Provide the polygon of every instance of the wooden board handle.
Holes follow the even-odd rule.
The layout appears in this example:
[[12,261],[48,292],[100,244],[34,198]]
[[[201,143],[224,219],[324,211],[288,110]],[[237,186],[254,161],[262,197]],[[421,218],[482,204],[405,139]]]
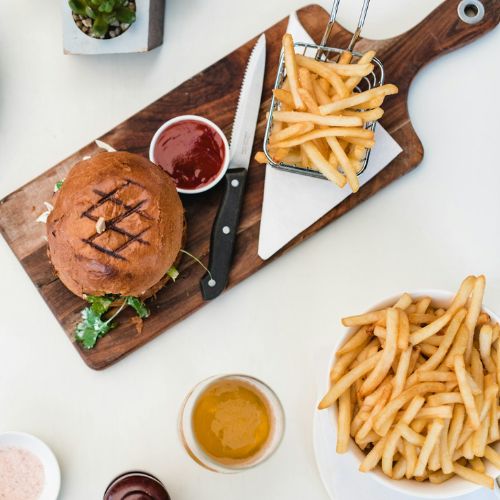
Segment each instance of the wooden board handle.
[[[475,24],[468,24],[459,17],[458,8],[462,2],[455,0],[446,0],[414,28],[390,41],[387,46],[387,50],[380,51],[379,55],[384,64],[387,75],[387,81],[397,81],[401,91],[406,92],[413,78],[421,67],[439,55],[445,54],[474,40],[497,26],[500,20],[500,2],[496,0],[480,0],[484,8],[484,18]],[[478,0],[464,0],[464,5],[476,3]],[[385,66],[385,61],[390,61],[389,65]]]

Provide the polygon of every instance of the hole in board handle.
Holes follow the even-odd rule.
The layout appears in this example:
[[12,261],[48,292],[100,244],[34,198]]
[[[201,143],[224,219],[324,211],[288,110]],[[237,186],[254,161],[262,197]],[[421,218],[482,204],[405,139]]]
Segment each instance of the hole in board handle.
[[468,24],[475,24],[481,21],[484,17],[485,11],[483,3],[479,0],[462,0],[459,4],[457,9],[459,18],[464,22]]

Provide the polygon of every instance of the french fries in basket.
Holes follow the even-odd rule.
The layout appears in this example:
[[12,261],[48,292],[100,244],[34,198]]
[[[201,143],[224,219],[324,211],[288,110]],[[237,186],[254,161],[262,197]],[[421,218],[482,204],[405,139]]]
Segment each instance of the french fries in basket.
[[[342,188],[347,182],[354,193],[359,189],[358,175],[367,149],[374,147],[374,134],[372,130],[366,129],[365,125],[381,118],[383,114],[381,106],[385,97],[398,92],[396,85],[384,85],[362,92],[353,92],[361,80],[373,71],[374,66],[371,62],[375,55],[375,51],[367,51],[356,63],[351,63],[350,53],[343,52],[338,63],[320,61],[295,53],[294,44],[291,34],[283,36],[283,48],[286,76],[282,87],[273,91],[275,99],[279,101],[279,111],[273,111],[273,126],[269,140],[269,152],[275,162],[284,162],[306,169],[316,170]],[[259,151],[254,158],[260,163],[267,163],[267,156]]]
[[319,404],[319,410],[338,404],[337,452],[346,453],[351,439],[367,454],[358,469],[363,472],[374,469],[380,463],[383,473],[394,480],[403,478],[441,483],[456,475],[488,488],[493,489],[493,478],[485,473],[485,461],[491,462],[496,468],[500,468],[500,454],[496,452],[493,445],[500,440],[499,414],[500,356],[500,326],[481,310],[485,286],[485,276],[469,276],[463,281],[448,310],[433,306],[430,296],[414,300],[406,293],[391,307],[342,319],[343,326],[359,328],[336,353],[336,360],[330,374],[331,387]]

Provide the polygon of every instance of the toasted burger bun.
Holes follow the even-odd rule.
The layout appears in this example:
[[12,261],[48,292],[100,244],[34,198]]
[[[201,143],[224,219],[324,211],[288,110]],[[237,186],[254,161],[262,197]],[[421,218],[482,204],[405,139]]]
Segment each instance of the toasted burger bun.
[[61,188],[55,195],[54,208],[47,220],[47,232],[49,255],[57,275],[69,290],[79,296],[113,294],[146,298],[159,290],[166,282],[165,274],[178,258],[185,233],[184,210],[172,180],[162,169],[141,156],[125,152],[101,153],[76,164],[66,178]]

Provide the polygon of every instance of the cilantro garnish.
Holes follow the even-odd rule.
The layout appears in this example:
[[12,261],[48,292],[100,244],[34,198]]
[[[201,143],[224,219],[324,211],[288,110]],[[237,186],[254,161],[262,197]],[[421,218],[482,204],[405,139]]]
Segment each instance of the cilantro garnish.
[[146,318],[150,315],[150,311],[149,310],[144,303],[137,298],[136,297],[128,296],[126,299],[128,305],[132,307],[140,318]]
[[60,190],[63,184],[65,179],[59,181],[55,184],[54,188],[54,192],[56,192]]
[[[89,302],[90,306],[85,308],[81,313],[82,319],[77,325],[75,331],[76,340],[82,344],[85,349],[92,349],[95,345],[98,339],[107,334],[110,330],[116,326],[113,321],[118,314],[127,306],[131,306],[140,318],[145,318],[149,316],[150,312],[144,303],[138,298],[129,296],[123,297],[116,295],[94,296],[88,294],[85,298]],[[123,300],[120,306],[109,319],[103,319],[103,315],[107,312],[113,303]]]
[[113,295],[98,296],[94,296],[88,295],[90,296],[86,296],[86,300],[91,304],[91,308],[94,312],[98,314],[102,314],[106,312],[114,301],[119,298],[119,296]]

